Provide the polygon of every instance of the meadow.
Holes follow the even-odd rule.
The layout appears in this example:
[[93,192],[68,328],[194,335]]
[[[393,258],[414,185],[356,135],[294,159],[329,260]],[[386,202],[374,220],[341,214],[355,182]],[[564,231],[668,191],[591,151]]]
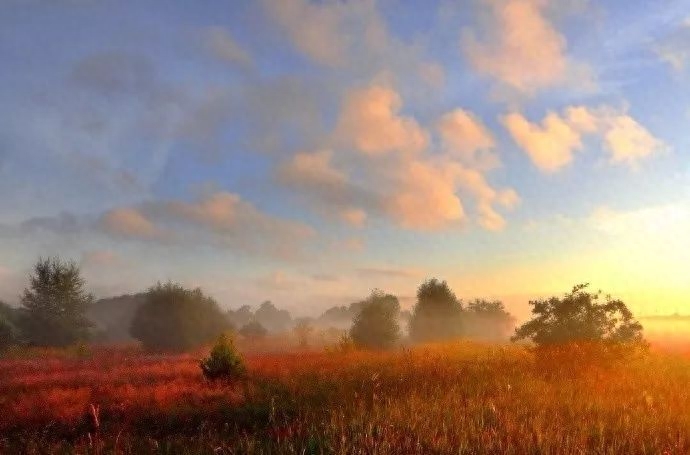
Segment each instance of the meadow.
[[668,353],[653,349],[650,355],[615,364],[564,362],[564,357],[538,358],[524,346],[479,344],[468,340],[375,352],[331,349],[278,352],[252,352],[246,349],[247,380],[215,384],[204,379],[197,363],[204,351],[175,355],[151,355],[134,348],[102,348],[11,353],[0,361],[0,453],[295,453],[369,454],[374,453],[563,454],[690,453],[690,357],[680,352]]

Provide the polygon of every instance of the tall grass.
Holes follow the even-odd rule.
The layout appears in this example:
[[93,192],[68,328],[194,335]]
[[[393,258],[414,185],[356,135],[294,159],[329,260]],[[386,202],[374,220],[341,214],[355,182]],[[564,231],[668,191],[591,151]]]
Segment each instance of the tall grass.
[[[562,357],[537,361],[532,354],[520,346],[497,346],[458,342],[387,352],[308,352],[246,355],[249,379],[227,386],[204,381],[195,355],[152,356],[130,351],[93,352],[89,358],[51,357],[0,360],[0,452],[157,453],[563,453],[689,453],[690,445],[690,361],[684,357],[656,353],[611,367],[590,362],[584,367],[561,368]],[[90,404],[99,405],[100,428],[93,428]]]

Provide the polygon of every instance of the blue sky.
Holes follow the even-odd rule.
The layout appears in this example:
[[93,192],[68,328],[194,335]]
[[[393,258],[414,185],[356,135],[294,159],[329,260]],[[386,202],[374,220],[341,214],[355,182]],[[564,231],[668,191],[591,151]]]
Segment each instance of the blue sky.
[[261,1],[137,2],[87,0],[6,1],[0,8],[0,298],[15,302],[36,257],[58,254],[79,262],[96,296],[136,291],[167,278],[205,289],[228,308],[269,299],[298,313],[311,313],[361,297],[376,286],[398,294],[408,306],[419,282],[429,275],[447,279],[461,297],[492,296],[503,298],[520,315],[528,297],[562,291],[583,280],[626,297],[637,310],[649,313],[682,310],[689,288],[682,271],[689,257],[690,110],[690,4],[681,0],[664,2],[561,0],[481,0],[446,2],[265,0]]

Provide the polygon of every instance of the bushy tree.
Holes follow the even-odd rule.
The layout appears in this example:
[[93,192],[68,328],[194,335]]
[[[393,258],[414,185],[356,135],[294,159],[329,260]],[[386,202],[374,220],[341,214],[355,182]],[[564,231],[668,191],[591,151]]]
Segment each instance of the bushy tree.
[[398,340],[400,335],[400,331],[398,321],[400,310],[399,303],[397,297],[389,294],[385,294],[379,290],[374,290],[368,298],[363,302],[360,312],[355,318],[349,333],[352,340],[359,347],[380,349],[392,347]]
[[238,379],[244,376],[246,372],[244,364],[241,357],[235,347],[231,337],[224,333],[219,336],[208,357],[200,362],[200,367],[204,376],[210,380],[227,380]]
[[481,299],[475,299],[467,304],[463,313],[463,335],[472,338],[487,340],[507,340],[514,327],[515,320],[510,313],[507,312],[502,302],[497,300],[492,301]]
[[213,298],[204,295],[200,288],[187,289],[178,284],[169,282],[164,284],[159,283],[146,292],[144,301],[138,308],[133,318],[130,330],[131,336],[140,341],[146,349],[158,351],[181,351],[197,347],[209,342],[223,332],[231,328],[229,323]]
[[267,331],[262,324],[257,321],[252,321],[240,328],[239,333],[244,337],[250,339],[261,339],[266,337]]
[[65,262],[58,258],[49,259],[40,259],[34,266],[33,272],[30,277],[30,284],[21,297],[19,324],[22,334],[30,344],[40,346],[64,346],[87,340],[89,336],[90,323],[85,315],[87,310],[94,300],[93,296],[85,291],[84,281],[75,262]]
[[531,301],[533,318],[515,330],[513,341],[530,340],[538,346],[544,346],[574,343],[584,343],[637,344],[643,342],[643,328],[623,302],[608,296],[601,298],[601,292],[591,293],[587,291],[587,283],[576,286],[562,298],[554,297],[544,300]]
[[445,281],[440,281],[434,278],[426,281],[419,286],[417,293],[417,300],[409,324],[410,337],[415,341],[419,342],[434,341],[452,338],[462,335],[462,305]]

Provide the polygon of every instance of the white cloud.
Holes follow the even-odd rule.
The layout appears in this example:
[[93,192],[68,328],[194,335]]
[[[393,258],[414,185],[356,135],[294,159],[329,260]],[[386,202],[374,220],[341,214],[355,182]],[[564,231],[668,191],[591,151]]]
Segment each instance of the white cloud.
[[556,172],[571,163],[575,152],[582,149],[584,136],[591,135],[598,138],[610,155],[610,162],[614,164],[625,164],[635,168],[641,160],[663,151],[666,147],[662,141],[656,138],[643,126],[627,114],[606,106],[595,109],[591,109],[583,106],[573,106],[566,108],[563,115],[550,111],[540,124],[530,122],[520,113],[512,113],[502,117],[501,121],[519,146],[523,149],[538,168],[546,172]]
[[648,157],[661,151],[666,148],[663,142],[653,136],[650,132],[631,117],[627,115],[619,115],[610,119],[608,128],[605,134],[605,144],[607,149],[611,154],[611,162],[616,163],[624,163],[635,167],[641,159]]
[[104,229],[111,234],[125,237],[143,239],[153,239],[160,238],[162,231],[146,216],[142,212],[135,208],[119,208],[108,211],[101,217],[101,224]]
[[350,63],[354,55],[369,51],[379,51],[386,47],[388,38],[385,27],[379,17],[373,0],[311,2],[307,0],[264,0],[263,4],[270,17],[283,28],[294,45],[299,51],[318,63],[332,67],[341,67]]
[[464,164],[474,167],[488,170],[500,164],[498,156],[492,151],[495,147],[495,141],[493,136],[478,117],[470,112],[459,108],[444,115],[437,123],[437,128],[446,149],[460,158]]
[[402,99],[398,93],[390,87],[379,85],[373,85],[368,87],[350,92],[344,101],[336,131],[337,141],[347,145],[351,145],[364,154],[373,155],[380,155],[396,151],[401,152],[418,153],[428,146],[428,135],[420,126],[414,118],[401,116],[399,112],[402,106]]
[[573,152],[582,148],[581,133],[556,113],[551,112],[544,119],[541,125],[529,122],[524,116],[518,113],[512,113],[502,117],[502,122],[518,145],[527,153],[534,164],[543,171],[554,172],[569,164],[573,158]]
[[591,86],[592,80],[587,67],[567,56],[567,42],[565,36],[558,31],[546,15],[545,8],[550,3],[546,0],[484,0],[480,3],[488,9],[490,19],[484,25],[486,30],[478,39],[476,30],[466,29],[462,36],[461,45],[463,52],[474,69],[497,80],[501,84],[522,94],[531,95],[542,89],[570,85],[577,81],[578,85]]

